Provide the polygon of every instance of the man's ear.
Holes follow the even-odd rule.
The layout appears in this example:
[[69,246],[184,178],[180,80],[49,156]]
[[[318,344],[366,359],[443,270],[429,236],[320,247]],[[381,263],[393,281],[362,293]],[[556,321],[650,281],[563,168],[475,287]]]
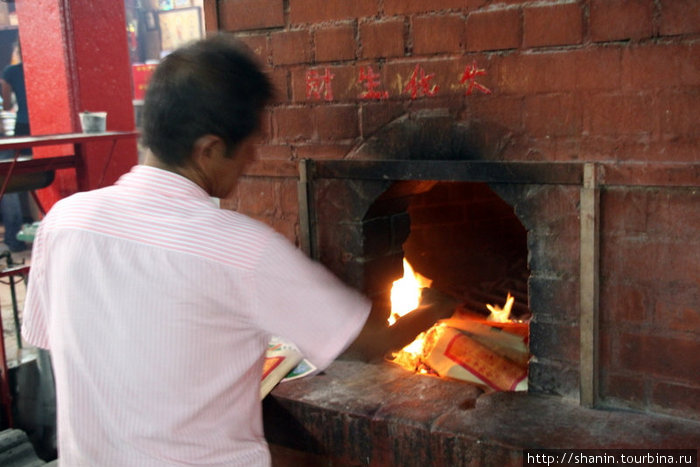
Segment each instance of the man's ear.
[[211,134],[207,134],[198,138],[195,142],[193,146],[192,160],[199,169],[206,169],[212,161],[224,155],[225,151],[225,144],[221,137]]

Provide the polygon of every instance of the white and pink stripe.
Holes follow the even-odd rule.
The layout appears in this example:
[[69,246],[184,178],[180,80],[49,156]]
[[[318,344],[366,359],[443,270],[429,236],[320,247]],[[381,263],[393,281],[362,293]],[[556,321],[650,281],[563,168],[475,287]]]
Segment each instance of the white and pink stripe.
[[218,209],[202,189],[180,175],[150,167],[137,166],[114,186],[69,197],[57,203],[42,223],[34,246],[28,294],[25,304],[23,334],[29,342],[51,349],[56,377],[59,421],[59,453],[62,466],[170,466],[175,465],[248,466],[269,465],[269,458],[263,434],[258,393],[264,351],[270,335],[280,335],[296,343],[311,362],[324,369],[349,343],[362,327],[369,310],[368,302],[265,225],[237,213]]

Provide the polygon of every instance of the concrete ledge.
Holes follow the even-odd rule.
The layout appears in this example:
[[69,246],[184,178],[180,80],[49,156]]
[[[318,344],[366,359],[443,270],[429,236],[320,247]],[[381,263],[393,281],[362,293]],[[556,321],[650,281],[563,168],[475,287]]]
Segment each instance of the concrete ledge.
[[522,449],[686,449],[700,447],[700,423],[668,417],[617,411],[589,410],[558,397],[516,393],[485,393],[469,384],[410,374],[389,363],[373,364],[351,361],[335,361],[324,374],[278,385],[264,402],[265,432],[273,454],[273,466],[280,467],[302,465],[371,466],[423,466],[451,467],[481,465],[522,466]]

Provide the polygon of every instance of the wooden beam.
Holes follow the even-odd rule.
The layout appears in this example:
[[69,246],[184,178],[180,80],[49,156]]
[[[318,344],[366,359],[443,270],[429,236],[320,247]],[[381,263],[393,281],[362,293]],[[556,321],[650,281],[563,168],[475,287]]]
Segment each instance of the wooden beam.
[[308,159],[303,159],[298,163],[299,179],[297,186],[298,190],[299,220],[300,230],[300,249],[312,258],[314,253],[311,239],[313,228],[311,223],[312,217],[311,193],[310,190],[311,187],[309,178],[312,162]]
[[599,377],[598,342],[599,331],[598,327],[599,317],[599,215],[600,195],[597,172],[598,166],[593,163],[586,163],[583,168],[583,185],[580,191],[580,401],[581,405],[588,407],[595,407],[598,402],[598,381]]

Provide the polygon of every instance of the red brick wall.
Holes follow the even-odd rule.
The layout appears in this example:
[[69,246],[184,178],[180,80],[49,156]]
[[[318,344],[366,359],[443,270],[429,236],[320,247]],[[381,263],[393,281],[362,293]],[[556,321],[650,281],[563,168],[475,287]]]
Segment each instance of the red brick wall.
[[[295,188],[296,162],[302,158],[337,159],[345,158],[382,127],[402,115],[439,108],[457,119],[491,128],[504,150],[496,156],[507,160],[693,162],[699,161],[697,115],[700,104],[700,3],[695,0],[436,0],[218,0],[220,29],[235,32],[257,52],[280,92],[267,117],[268,140],[236,197],[225,203],[274,226],[295,241],[299,231]],[[601,390],[604,403],[700,418],[700,356],[700,264],[699,190],[644,187],[605,189],[602,196],[601,273]],[[543,317],[558,325],[544,329],[542,335],[561,342],[576,338],[577,330],[556,317]],[[563,346],[564,360],[577,360],[577,349]],[[562,248],[577,248],[577,237],[568,234]],[[566,337],[552,337],[547,330],[565,329]],[[551,278],[539,277],[532,283],[543,288]],[[557,236],[556,232],[530,232],[534,235]],[[371,69],[377,78],[364,79]],[[570,209],[577,209],[574,192]],[[323,85],[324,76],[333,78]]]

